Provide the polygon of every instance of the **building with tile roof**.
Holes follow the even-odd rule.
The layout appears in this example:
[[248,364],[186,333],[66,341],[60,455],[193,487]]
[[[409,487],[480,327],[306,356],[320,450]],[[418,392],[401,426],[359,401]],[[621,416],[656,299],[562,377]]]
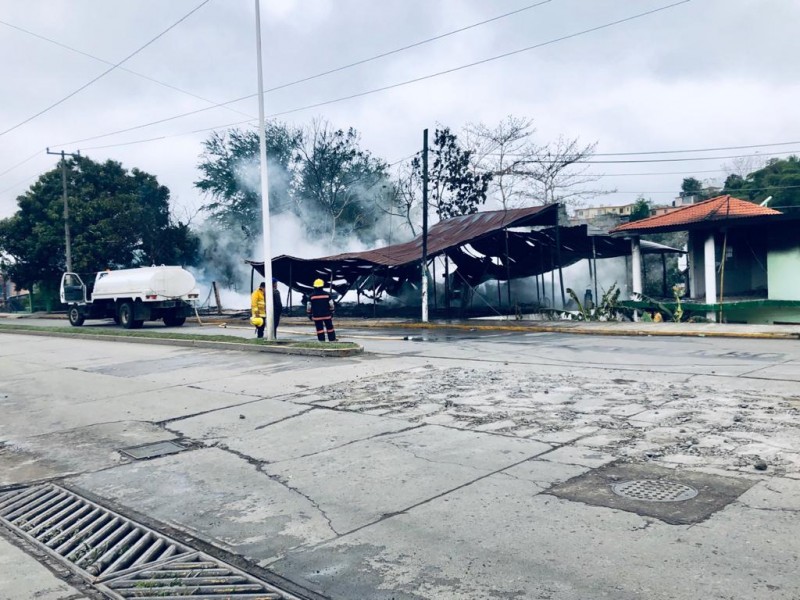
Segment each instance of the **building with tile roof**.
[[[635,294],[642,294],[641,237],[662,232],[688,231],[687,264],[687,285],[685,309],[706,315],[710,320],[758,323],[788,322],[800,324],[800,213],[786,213],[728,195],[723,195],[699,203],[686,205],[670,212],[617,226],[609,233],[630,238],[632,255],[632,289]],[[638,302],[637,308],[647,303]]]

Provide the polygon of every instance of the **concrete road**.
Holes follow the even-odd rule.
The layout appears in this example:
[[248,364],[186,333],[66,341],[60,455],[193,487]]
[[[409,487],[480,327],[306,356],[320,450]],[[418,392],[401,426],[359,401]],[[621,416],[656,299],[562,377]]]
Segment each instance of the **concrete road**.
[[[325,597],[340,599],[424,599],[545,598],[556,600],[800,599],[800,521],[800,343],[788,341],[662,338],[608,338],[554,334],[438,333],[422,341],[403,341],[404,331],[350,331],[369,353],[346,359],[309,358],[11,335],[0,335],[0,486],[58,478],[123,510],[130,510],[240,556]],[[147,442],[178,438],[191,443],[192,450],[146,461],[129,460],[118,450]],[[651,502],[635,495],[627,481],[667,483],[699,494],[672,502]]]

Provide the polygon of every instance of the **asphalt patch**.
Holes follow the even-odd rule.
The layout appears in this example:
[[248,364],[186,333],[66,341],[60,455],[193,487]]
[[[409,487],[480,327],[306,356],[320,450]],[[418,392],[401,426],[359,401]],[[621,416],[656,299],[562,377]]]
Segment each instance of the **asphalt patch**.
[[[703,521],[735,500],[757,482],[750,480],[683,470],[679,471],[657,466],[650,463],[613,463],[578,476],[554,487],[545,492],[567,500],[631,512],[643,516],[652,517],[673,525],[695,524]],[[687,487],[697,491],[696,495],[687,499],[677,494],[674,500],[669,501],[648,499],[639,499],[615,493],[614,489],[627,482],[647,482],[656,488],[658,484]]]

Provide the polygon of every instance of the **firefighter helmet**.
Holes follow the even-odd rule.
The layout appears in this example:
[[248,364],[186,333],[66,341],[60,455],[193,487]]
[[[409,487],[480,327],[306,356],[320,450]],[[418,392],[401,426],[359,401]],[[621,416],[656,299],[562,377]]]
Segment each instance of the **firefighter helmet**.
[[324,287],[324,281],[321,279],[316,279],[313,283],[313,287],[316,288],[320,288]]
[[264,319],[260,317],[255,316],[251,317],[250,322],[254,327],[259,328],[263,326],[264,324]]

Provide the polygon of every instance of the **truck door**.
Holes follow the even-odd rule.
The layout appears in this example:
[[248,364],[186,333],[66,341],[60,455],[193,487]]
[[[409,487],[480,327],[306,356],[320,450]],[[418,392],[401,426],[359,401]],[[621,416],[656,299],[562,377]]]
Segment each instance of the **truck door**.
[[62,277],[60,288],[60,299],[63,304],[86,304],[86,287],[77,273],[64,273]]

